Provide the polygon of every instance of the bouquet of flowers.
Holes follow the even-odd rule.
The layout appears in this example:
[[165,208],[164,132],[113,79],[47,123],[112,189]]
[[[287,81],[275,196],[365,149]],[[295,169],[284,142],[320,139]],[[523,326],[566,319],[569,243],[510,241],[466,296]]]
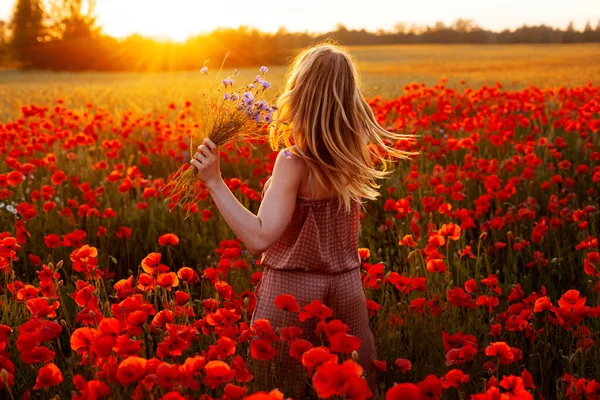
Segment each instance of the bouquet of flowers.
[[[206,122],[203,126],[204,133],[201,137],[207,137],[219,147],[243,140],[259,138],[272,121],[272,114],[276,108],[264,99],[264,93],[272,86],[264,77],[268,70],[267,66],[262,66],[253,82],[247,85],[233,89],[234,77],[240,73],[236,71],[212,87],[206,99]],[[178,206],[183,206],[186,211],[186,219],[191,214],[189,205],[196,201],[200,193],[199,181],[195,177],[197,169],[187,162],[179,168],[171,177],[164,188],[169,190],[165,201],[170,202],[173,206],[171,210]],[[195,131],[190,140],[190,155],[195,153],[194,137],[197,136]],[[207,61],[199,72],[208,76]],[[230,55],[227,53],[223,62]]]

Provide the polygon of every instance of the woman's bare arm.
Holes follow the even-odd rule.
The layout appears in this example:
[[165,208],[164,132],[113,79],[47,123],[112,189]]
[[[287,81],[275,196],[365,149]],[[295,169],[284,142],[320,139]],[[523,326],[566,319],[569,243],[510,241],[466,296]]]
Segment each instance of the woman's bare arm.
[[[284,156],[283,151],[278,154],[268,190],[266,190],[257,215],[253,214],[240,203],[229,189],[222,179],[218,170],[218,156],[214,157],[205,154],[207,149],[200,148],[201,155],[197,152],[192,163],[200,170],[200,177],[205,183],[217,207],[232,230],[253,254],[260,254],[278,240],[289,222],[293,213],[299,188],[302,180],[303,162],[295,155],[290,158]],[[208,151],[214,155],[215,148],[207,144]]]

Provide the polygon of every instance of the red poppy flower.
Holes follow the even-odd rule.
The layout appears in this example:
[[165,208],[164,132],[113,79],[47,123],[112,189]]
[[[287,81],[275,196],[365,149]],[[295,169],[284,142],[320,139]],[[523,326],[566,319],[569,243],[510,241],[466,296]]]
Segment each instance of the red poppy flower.
[[201,213],[202,220],[206,222],[212,218],[212,213],[211,211],[207,209],[203,209]]
[[424,399],[436,399],[440,398],[443,392],[443,387],[438,377],[434,375],[428,375],[425,379],[416,385],[423,391],[424,395]]
[[447,268],[445,264],[442,259],[432,259],[427,262],[427,263],[426,267],[428,272],[446,272]]
[[486,348],[485,353],[488,356],[493,356],[498,357],[500,364],[511,364],[514,360],[514,355],[510,347],[504,342],[493,342]]
[[252,357],[258,360],[269,360],[274,358],[277,354],[277,350],[271,346],[271,344],[265,340],[258,339],[256,340],[252,340],[250,345],[250,349]]
[[179,284],[179,279],[175,273],[173,272],[167,272],[169,273],[165,273],[159,274],[156,280],[156,283],[160,286],[169,290],[173,287],[177,287]]
[[395,365],[399,368],[402,373],[406,373],[412,369],[412,364],[409,360],[401,358],[397,358],[395,362]]
[[80,353],[84,352],[88,352],[91,345],[99,333],[96,329],[85,327],[79,328],[72,332],[70,340],[71,349],[76,351]]
[[47,248],[53,249],[59,246],[61,246],[61,241],[59,236],[55,234],[51,234],[44,237],[44,242]]
[[178,277],[183,281],[190,285],[197,283],[199,281],[199,277],[197,273],[192,268],[186,267],[182,267],[177,273]]
[[[343,397],[347,395],[349,386],[356,390],[354,386],[358,384],[353,378],[357,378],[361,379],[366,386],[366,381],[361,378],[364,369],[352,359],[348,359],[341,364],[330,362],[325,363],[317,367],[315,373],[312,378],[312,385],[320,398],[325,398],[337,395]],[[368,397],[359,397],[360,398],[366,398],[372,396],[369,389]]]
[[23,362],[28,365],[42,362],[46,363],[53,359],[56,353],[43,346],[39,346],[33,348],[29,350],[23,351],[19,354]]
[[123,226],[122,226],[115,232],[115,236],[120,238],[129,239],[129,238],[131,235],[131,229],[127,227]]
[[233,293],[233,289],[227,282],[223,281],[219,281],[215,283],[215,288],[219,294],[221,296],[226,300],[230,300]]
[[111,393],[110,389],[104,382],[97,380],[91,380],[86,383],[81,375],[77,375],[73,378],[73,382],[75,386],[80,393],[79,395],[73,394],[73,400],[85,400],[94,398],[99,399],[109,396]]
[[450,371],[442,378],[440,380],[441,385],[446,389],[451,388],[449,387],[459,388],[461,384],[469,381],[469,375],[465,375],[460,369],[454,369]]
[[116,376],[118,380],[123,386],[127,386],[132,383],[139,381],[146,373],[147,360],[143,358],[135,356],[130,356],[124,360],[120,363],[117,369]]
[[300,307],[297,302],[294,296],[287,294],[279,294],[275,299],[275,305],[280,309],[284,311],[293,312],[291,313],[296,313],[300,312]]
[[50,363],[43,366],[38,372],[35,385],[33,388],[35,390],[39,390],[41,389],[58,385],[64,380],[62,373],[54,363]]
[[158,267],[160,264],[161,257],[161,253],[155,252],[150,253],[142,260],[141,265],[143,269],[147,274],[152,275],[156,274],[158,271]]
[[319,300],[314,300],[310,303],[302,308],[306,311],[301,311],[299,314],[299,318],[300,322],[303,322],[310,318],[314,317],[323,320],[332,316],[333,314],[333,310],[325,305]]
[[167,233],[160,236],[158,240],[158,244],[161,246],[167,246],[167,245],[171,246],[175,246],[179,244],[179,239],[176,235],[171,233]]
[[330,349],[334,352],[347,353],[351,353],[356,350],[360,347],[361,341],[357,336],[347,334],[346,332],[338,332],[332,336],[330,340],[331,344]]
[[204,368],[204,371],[206,375],[203,380],[204,384],[214,389],[220,386],[224,383],[230,382],[235,376],[236,372],[233,368],[232,370],[229,365],[222,361],[217,360],[208,362]]
[[390,388],[386,393],[385,400],[402,400],[406,399],[417,400],[425,400],[425,396],[423,392],[417,385],[410,383],[399,383]]
[[31,312],[32,316],[37,317],[46,317],[53,318],[57,316],[55,311],[61,304],[57,301],[52,304],[49,304],[47,299],[43,298],[33,298],[26,301],[27,309]]

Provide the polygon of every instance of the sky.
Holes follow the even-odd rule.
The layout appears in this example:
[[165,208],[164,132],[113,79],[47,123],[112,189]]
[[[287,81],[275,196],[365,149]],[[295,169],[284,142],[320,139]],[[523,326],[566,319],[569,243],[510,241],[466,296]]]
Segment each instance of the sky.
[[[338,23],[342,23],[349,29],[365,29],[373,32],[378,29],[391,30],[396,23],[431,25],[438,21],[449,25],[459,18],[471,19],[483,28],[498,31],[506,28],[514,29],[524,24],[533,25],[544,24],[564,29],[571,20],[577,29],[582,29],[588,19],[594,28],[600,17],[600,0],[367,0],[286,0],[264,1],[240,0],[96,0],[96,14],[104,33],[121,38],[134,33],[157,38],[181,40],[198,33],[207,32],[219,27],[251,26],[267,32],[275,32],[281,25],[291,31],[325,32],[334,29]],[[8,20],[16,0],[0,0],[0,19]]]

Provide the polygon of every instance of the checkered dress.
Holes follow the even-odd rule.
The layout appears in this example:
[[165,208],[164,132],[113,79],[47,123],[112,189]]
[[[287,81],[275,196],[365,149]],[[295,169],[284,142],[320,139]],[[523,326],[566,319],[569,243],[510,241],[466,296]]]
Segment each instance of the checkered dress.
[[[373,335],[370,329],[365,295],[360,272],[360,258],[358,254],[358,243],[360,228],[360,205],[356,203],[349,214],[342,210],[337,216],[338,206],[336,199],[315,200],[298,197],[295,210],[291,220],[279,240],[262,255],[262,263],[265,267],[261,280],[256,289],[257,305],[251,320],[251,325],[258,319],[267,319],[273,328],[296,325],[302,329],[301,338],[309,341],[315,346],[322,345],[321,339],[315,335],[317,320],[312,318],[304,322],[299,321],[297,315],[277,308],[274,299],[281,294],[289,294],[295,297],[301,308],[318,299],[333,310],[333,317],[326,320],[339,319],[350,327],[348,334],[357,336],[361,342],[358,361],[363,368],[374,399],[379,399],[376,370],[372,361],[377,358]],[[280,389],[293,387],[293,393],[284,392],[285,397],[303,399],[310,394],[306,390],[307,377],[299,361],[289,355],[289,345],[283,344],[281,355],[268,362],[255,360],[248,354],[247,364],[255,376],[267,376],[268,383],[277,385]],[[338,354],[340,359],[346,355]]]

